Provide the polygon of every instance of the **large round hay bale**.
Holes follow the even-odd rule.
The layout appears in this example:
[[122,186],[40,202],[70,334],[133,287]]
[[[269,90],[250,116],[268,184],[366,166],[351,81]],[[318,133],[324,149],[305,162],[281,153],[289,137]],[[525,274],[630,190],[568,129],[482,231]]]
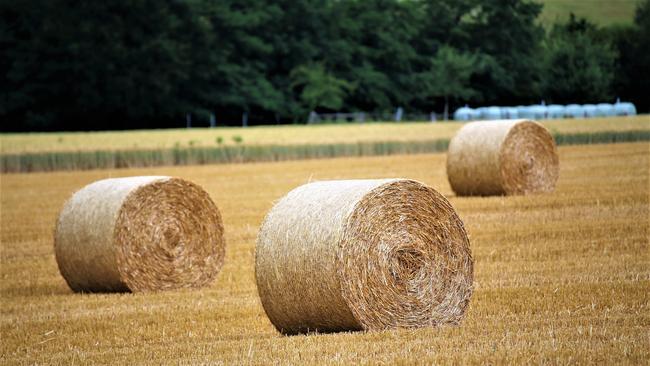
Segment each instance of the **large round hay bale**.
[[130,291],[135,292],[201,287],[213,280],[222,266],[225,250],[222,221],[218,208],[203,189],[197,185],[179,178],[156,176],[143,176],[100,180],[89,185],[76,192],[65,204],[58,218],[55,235],[55,253],[60,272],[74,291],[93,292]]
[[451,187],[457,195],[508,195],[550,192],[554,190],[559,174],[559,161],[554,139],[547,129],[539,123],[529,120],[500,120],[470,123],[462,127],[450,142],[447,157],[447,174]]
[[256,281],[262,304],[268,316],[277,329],[287,335],[312,331],[375,330],[398,327],[408,328],[458,324],[465,314],[473,289],[473,265],[468,238],[462,222],[449,202],[433,189],[413,180],[390,179],[386,180],[356,180],[326,181],[307,184],[294,189],[278,202],[267,215],[259,233],[256,251]]

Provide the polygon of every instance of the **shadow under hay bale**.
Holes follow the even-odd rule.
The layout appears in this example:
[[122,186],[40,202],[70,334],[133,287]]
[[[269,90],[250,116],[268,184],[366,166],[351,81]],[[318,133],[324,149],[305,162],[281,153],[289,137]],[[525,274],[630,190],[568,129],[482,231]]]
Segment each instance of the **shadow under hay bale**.
[[212,281],[218,273],[223,263],[225,251],[222,220],[218,208],[203,189],[197,185],[179,178],[156,176],[144,176],[101,180],[93,183],[76,192],[66,203],[59,216],[55,234],[55,249],[56,259],[61,273],[70,287],[76,292],[120,292],[125,291],[140,292],[201,287]]
[[447,174],[451,187],[457,195],[514,195],[553,192],[559,175],[559,160],[554,139],[547,129],[539,123],[529,120],[498,120],[469,123],[460,129],[450,142],[447,157]]
[[276,204],[268,214],[259,232],[256,251],[256,280],[262,304],[270,320],[280,332],[288,334],[353,330],[376,330],[400,327],[409,328],[458,324],[465,314],[473,289],[473,265],[468,238],[462,222],[449,202],[434,189],[415,181],[400,179],[358,180],[326,181],[307,184],[294,189]]

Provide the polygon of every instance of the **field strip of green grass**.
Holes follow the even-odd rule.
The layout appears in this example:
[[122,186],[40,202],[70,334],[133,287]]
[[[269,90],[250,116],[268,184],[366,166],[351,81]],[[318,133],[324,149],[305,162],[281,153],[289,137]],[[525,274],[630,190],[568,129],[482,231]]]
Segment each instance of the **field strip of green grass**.
[[[138,150],[55,152],[8,154],[0,155],[0,169],[3,173],[70,170],[81,170],[119,168],[226,163],[235,163],[292,160],[354,156],[367,156],[442,152],[447,150],[449,138],[440,139],[408,141],[377,141],[350,143],[344,143],[285,145],[247,145]],[[555,142],[559,145],[591,144],[606,143],[650,141],[650,130],[635,130],[631,131],[611,131],[568,133],[554,133]]]

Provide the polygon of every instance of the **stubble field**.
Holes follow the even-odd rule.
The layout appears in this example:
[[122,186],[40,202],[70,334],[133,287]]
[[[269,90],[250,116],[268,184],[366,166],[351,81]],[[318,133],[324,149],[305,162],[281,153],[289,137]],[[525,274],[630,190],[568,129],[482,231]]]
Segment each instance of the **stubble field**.
[[[56,364],[186,364],[193,363],[292,364],[514,363],[645,363],[650,357],[650,143],[559,147],[561,174],[555,194],[523,197],[455,198],[445,177],[445,154],[405,155],[268,163],[1,175],[1,224],[0,294],[1,364],[51,363]],[[265,315],[258,298],[254,278],[254,248],[258,227],[273,202],[295,187],[310,180],[405,177],[428,183],[450,199],[467,226],[475,262],[475,290],[466,319],[459,328],[449,328],[284,336],[277,333]],[[208,191],[223,213],[227,244],[226,262],[216,281],[208,289],[147,294],[73,294],[60,275],[54,258],[52,236],[57,213],[72,192],[95,180],[110,177],[155,174],[180,176],[200,184]]]

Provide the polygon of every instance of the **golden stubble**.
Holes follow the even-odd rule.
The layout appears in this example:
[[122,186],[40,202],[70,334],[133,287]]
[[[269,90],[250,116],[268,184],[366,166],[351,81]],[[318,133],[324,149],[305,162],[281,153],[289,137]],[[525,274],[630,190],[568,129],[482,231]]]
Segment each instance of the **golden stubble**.
[[[560,147],[561,174],[554,194],[510,197],[455,197],[446,180],[444,154],[317,160],[292,162],[31,174],[1,175],[1,209],[0,360],[3,364],[45,363],[54,364],[89,363],[135,364],[186,363],[325,363],[329,364],[426,363],[641,363],[649,358],[650,301],[649,190],[650,145],[646,143]],[[259,224],[274,202],[298,185],[319,179],[407,177],[426,183],[445,195],[465,222],[475,263],[475,292],[462,326],[374,332],[341,333],[287,337],[278,333],[266,317],[257,295],[254,274],[254,247]],[[208,288],[149,294],[72,294],[58,271],[53,252],[53,232],[57,214],[71,193],[94,180],[111,177],[154,174],[179,176],[201,185],[219,206],[224,222],[228,256],[216,280]]]

